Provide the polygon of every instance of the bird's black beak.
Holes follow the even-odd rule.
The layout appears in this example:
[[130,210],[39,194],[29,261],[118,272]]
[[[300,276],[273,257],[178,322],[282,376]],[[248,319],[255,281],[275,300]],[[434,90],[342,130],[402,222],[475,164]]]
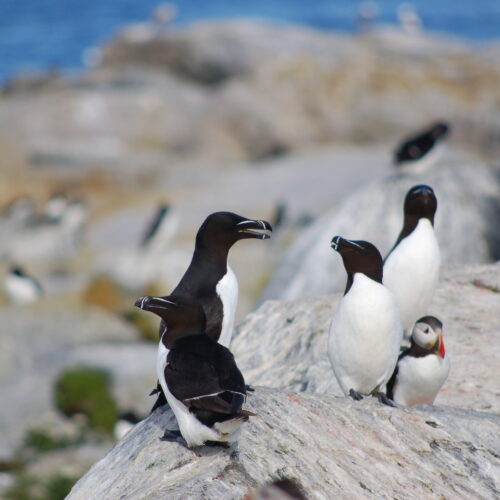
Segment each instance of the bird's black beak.
[[344,250],[348,248],[357,248],[363,250],[363,247],[359,245],[356,241],[346,239],[339,236],[336,236],[332,238],[331,243],[331,247],[336,251],[340,253]]
[[250,220],[245,220],[236,224],[237,232],[240,233],[242,238],[255,238],[264,240],[271,238],[269,232],[272,232],[272,228],[269,222],[262,220],[252,220],[248,219]]
[[146,311],[156,313],[161,310],[167,310],[171,309],[176,306],[176,303],[161,297],[144,296],[140,297],[135,301],[134,306]]

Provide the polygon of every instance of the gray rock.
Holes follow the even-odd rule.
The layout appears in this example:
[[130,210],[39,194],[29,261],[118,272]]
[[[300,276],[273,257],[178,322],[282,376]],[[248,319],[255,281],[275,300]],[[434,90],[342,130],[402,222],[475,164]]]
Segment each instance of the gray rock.
[[[500,334],[499,314],[500,308],[500,262],[495,264],[453,268],[444,272],[429,311],[443,321],[445,346],[451,361],[450,374],[436,400],[438,404],[446,404],[472,409],[500,412],[500,392],[498,384],[500,377],[500,345],[498,341]],[[231,349],[248,383],[298,391],[341,394],[334,377],[327,353],[327,339],[331,319],[341,295],[337,294],[332,296],[308,297],[287,302],[268,301],[244,320],[231,344]]]
[[403,200],[409,188],[417,184],[427,184],[433,187],[438,200],[435,229],[440,247],[442,266],[489,262],[500,254],[498,216],[500,200],[500,185],[495,171],[481,164],[461,164],[443,163],[427,173],[413,176],[392,175],[376,181],[351,193],[335,205],[297,238],[279,262],[260,301],[276,298],[292,299],[312,294],[323,294],[343,290],[345,286],[345,271],[340,258],[330,247],[331,237],[338,235],[352,239],[362,239],[374,243],[384,257],[393,245],[401,229],[403,220]]
[[138,425],[76,484],[67,498],[71,500],[85,500],[89,498],[124,499],[183,499],[187,498],[226,499],[239,499],[259,485],[280,477],[289,477],[297,481],[311,499],[351,498],[455,498],[460,497],[495,498],[499,490],[500,416],[448,407],[425,406],[407,410],[385,407],[370,398],[358,403],[342,398],[258,388],[248,399],[247,407],[260,415],[245,425],[239,443],[239,452],[236,457],[228,450],[203,447],[191,450],[178,443],[158,441],[164,429],[172,425],[172,416],[168,410],[159,410]]

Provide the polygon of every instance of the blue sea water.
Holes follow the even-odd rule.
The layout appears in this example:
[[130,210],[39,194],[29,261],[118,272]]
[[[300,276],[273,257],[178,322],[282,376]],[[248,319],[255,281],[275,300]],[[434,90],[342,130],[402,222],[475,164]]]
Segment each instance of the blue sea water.
[[[72,70],[82,68],[84,49],[100,44],[109,38],[125,24],[145,21],[151,18],[151,13],[162,0],[0,0],[0,82],[17,72],[55,67]],[[203,19],[222,19],[246,17],[276,19],[326,29],[346,31],[354,31],[358,4],[356,0],[176,0],[169,2],[177,6],[178,13],[176,24],[184,24]],[[417,0],[412,2],[427,29],[448,33],[473,41],[484,41],[500,37],[500,0]],[[385,23],[395,23],[397,8],[403,2],[395,0],[378,0],[379,11],[378,20]]]

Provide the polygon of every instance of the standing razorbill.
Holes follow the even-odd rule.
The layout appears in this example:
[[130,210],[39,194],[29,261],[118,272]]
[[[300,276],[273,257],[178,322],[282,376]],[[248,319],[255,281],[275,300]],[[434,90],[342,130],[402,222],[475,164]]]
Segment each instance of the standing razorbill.
[[[241,409],[246,397],[246,391],[243,377],[236,365],[232,354],[228,349],[206,335],[206,318],[201,304],[192,297],[171,295],[166,297],[141,297],[134,303],[137,307],[154,313],[161,317],[164,327],[159,346],[157,362],[157,373],[161,388],[178,422],[180,433],[189,447],[217,443],[228,444],[236,440],[239,428],[253,413]],[[175,431],[166,430],[163,440],[177,439],[178,435]]]
[[[268,221],[249,219],[230,212],[216,212],[207,217],[197,232],[194,253],[190,264],[181,280],[172,293],[176,295],[183,295],[195,298],[202,306],[206,316],[206,334],[221,345],[228,347],[232,336],[238,299],[238,283],[235,275],[227,263],[228,253],[233,244],[242,239],[256,238],[264,240],[270,237],[267,231],[273,231]],[[160,392],[158,399],[153,407],[152,411],[166,402]],[[160,326],[160,338],[166,325],[162,322]],[[160,391],[158,386],[151,394]]]
[[203,223],[197,233],[194,253],[190,264],[184,275],[172,293],[176,295],[186,295],[194,298],[199,301],[203,308],[207,319],[206,333],[214,340],[227,347],[231,340],[238,298],[238,283],[235,275],[227,263],[228,253],[233,244],[240,240],[249,238],[266,239],[270,237],[267,231],[272,231],[271,225],[266,221],[249,219],[230,212],[217,212],[208,216]]
[[413,136],[406,139],[400,144],[394,154],[394,165],[400,170],[404,172],[415,173],[420,173],[425,171],[438,161],[444,150],[444,140],[448,133],[450,128],[449,124],[442,122],[437,122]]
[[17,304],[27,304],[32,303],[39,299],[43,292],[41,284],[34,278],[25,273],[22,268],[14,265],[6,275],[4,279],[4,289],[10,300]]
[[440,251],[433,227],[434,217],[437,207],[437,200],[431,187],[424,185],[416,185],[409,190],[404,201],[404,222],[403,227],[394,246],[385,259],[384,266],[384,277],[383,282],[395,295],[399,305],[405,334],[405,338],[409,338],[414,324],[417,319],[425,314],[432,299],[437,285],[440,266]]
[[332,248],[341,254],[347,274],[347,283],[344,295],[335,311],[329,331],[328,352],[336,378],[342,391],[356,400],[362,399],[362,395],[373,395],[386,404],[392,404],[383,393],[385,385],[391,376],[397,361],[403,333],[398,306],[393,293],[382,284],[383,266],[382,256],[374,245],[365,241],[352,241],[336,236],[331,241]]
[[449,358],[446,354],[442,334],[442,322],[433,316],[426,316],[419,319],[414,327],[411,338],[411,346],[401,354],[393,374],[387,386],[387,395],[398,404],[409,406],[421,404],[432,404],[436,396],[449,374],[450,364]]

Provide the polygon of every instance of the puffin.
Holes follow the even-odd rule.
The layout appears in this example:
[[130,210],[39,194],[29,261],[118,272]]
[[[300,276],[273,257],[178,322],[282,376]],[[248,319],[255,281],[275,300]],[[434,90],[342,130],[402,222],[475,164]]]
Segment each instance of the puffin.
[[244,379],[230,351],[206,333],[207,322],[203,307],[194,297],[177,295],[162,297],[144,296],[137,299],[134,305],[143,310],[151,312],[159,316],[165,326],[160,339],[157,360],[157,374],[161,389],[178,422],[179,432],[166,430],[162,440],[175,441],[181,435],[189,448],[204,445],[220,445],[228,447],[232,443],[236,441],[241,425],[255,414],[242,408],[246,398],[246,392]]
[[398,302],[405,333],[405,339],[409,338],[416,320],[427,313],[427,309],[432,300],[437,286],[440,267],[440,251],[434,229],[434,218],[437,208],[437,200],[433,189],[426,185],[415,185],[407,192],[404,203],[404,221],[402,229],[395,244],[388,254],[385,259],[383,273],[383,284],[394,293]]
[[401,172],[416,174],[424,172],[434,165],[439,160],[443,153],[444,149],[444,141],[449,132],[450,128],[449,122],[439,121],[430,125],[412,136],[405,139],[399,144],[394,154],[394,166]]
[[393,293],[382,283],[383,273],[383,262],[379,250],[370,242],[359,240],[355,241],[336,236],[331,240],[331,246],[342,258],[347,275],[347,281],[345,291],[333,316],[329,332],[328,345],[328,352],[335,376],[342,391],[357,401],[368,395],[374,395],[381,402],[390,406],[395,406],[385,393],[385,386],[392,374],[398,358],[403,332],[398,305]]
[[403,351],[400,355],[395,369],[387,385],[387,396],[399,405],[410,406],[422,404],[432,404],[448,376],[450,369],[450,361],[446,353],[442,334],[443,326],[442,322],[434,316],[424,316],[417,321],[413,329],[411,339],[411,346]]
[[[271,224],[264,220],[249,219],[231,212],[214,212],[207,217],[197,232],[192,260],[185,273],[173,291],[172,295],[182,295],[195,298],[201,305],[205,313],[207,323],[206,328],[206,333],[210,338],[228,348],[232,336],[238,299],[238,285],[237,278],[227,262],[229,250],[236,242],[245,239],[269,239],[272,228]],[[151,392],[151,396],[159,392],[159,396],[151,411],[166,403],[159,386]],[[160,323],[160,339],[166,327],[165,322]]]

